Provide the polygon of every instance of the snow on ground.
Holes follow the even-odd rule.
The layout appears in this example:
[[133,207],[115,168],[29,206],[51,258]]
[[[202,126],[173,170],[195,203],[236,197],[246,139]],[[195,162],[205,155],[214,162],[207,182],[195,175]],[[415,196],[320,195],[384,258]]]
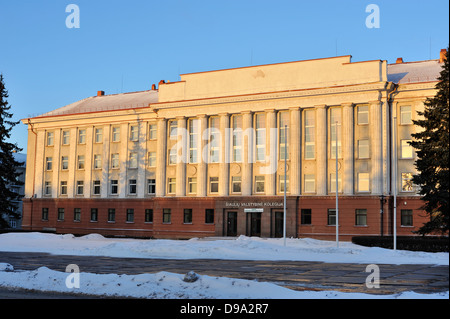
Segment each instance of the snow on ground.
[[142,258],[185,259],[223,259],[246,260],[275,260],[316,261],[337,263],[388,264],[426,264],[449,265],[449,254],[405,251],[399,250],[395,251],[376,247],[365,247],[346,242],[340,242],[337,249],[335,241],[325,241],[306,238],[302,239],[287,238],[285,247],[282,239],[251,237],[241,236],[234,240],[205,240],[196,238],[189,240],[163,240],[109,239],[97,234],[92,234],[81,237],[76,237],[70,234],[60,235],[41,233],[8,233],[0,235],[0,251],[33,252],[45,252],[55,254]]
[[[364,247],[347,242],[341,242],[338,249],[335,242],[310,239],[287,239],[285,247],[282,239],[268,239],[241,236],[234,240],[226,239],[206,240],[202,239],[176,240],[109,239],[97,234],[92,234],[81,237],[39,233],[9,233],[0,235],[0,251],[29,252],[44,252],[53,254],[145,258],[189,259],[279,260],[316,261],[339,263],[416,264],[449,265],[449,253],[427,253]],[[449,293],[431,294],[426,295],[410,292],[394,295],[379,295],[356,293],[346,293],[334,291],[294,291],[274,284],[221,277],[202,276],[194,283],[183,282],[183,275],[165,272],[153,274],[129,275],[80,273],[80,289],[67,289],[65,282],[70,273],[54,271],[44,267],[31,271],[14,271],[13,266],[2,262],[0,252],[0,287],[13,287],[46,291],[67,292],[113,296],[126,296],[142,298],[164,298],[261,299],[329,299],[402,298],[413,299],[436,298],[449,299]]]
[[274,284],[261,282],[221,277],[213,277],[204,275],[200,276],[197,281],[190,283],[183,281],[184,276],[179,274],[164,272],[152,274],[128,275],[79,273],[79,288],[67,288],[66,281],[70,286],[77,282],[73,273],[59,272],[43,267],[33,271],[15,271],[11,265],[0,262],[0,287],[21,288],[45,291],[78,293],[96,295],[143,298],[168,299],[449,299],[449,293],[423,294],[408,292],[392,295],[376,295],[360,293],[346,293],[335,291],[294,291]]

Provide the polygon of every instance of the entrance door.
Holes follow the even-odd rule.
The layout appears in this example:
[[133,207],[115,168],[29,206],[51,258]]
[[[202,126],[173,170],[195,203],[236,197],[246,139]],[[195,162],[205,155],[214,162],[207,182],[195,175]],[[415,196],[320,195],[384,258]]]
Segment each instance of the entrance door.
[[261,213],[248,213],[249,225],[249,235],[251,236],[255,236],[260,237],[261,235]]
[[278,211],[276,213],[275,211],[274,230],[274,236],[275,238],[279,238],[283,237],[284,219],[284,212]]
[[227,228],[226,235],[232,237],[238,236],[237,235],[237,212],[228,212],[227,215]]

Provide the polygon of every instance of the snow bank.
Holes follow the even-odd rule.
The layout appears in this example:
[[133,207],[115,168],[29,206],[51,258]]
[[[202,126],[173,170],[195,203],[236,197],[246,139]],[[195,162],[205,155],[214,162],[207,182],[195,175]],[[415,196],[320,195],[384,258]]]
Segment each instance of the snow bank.
[[302,239],[288,238],[284,247],[282,239],[250,237],[241,236],[234,240],[213,240],[193,239],[186,241],[172,240],[109,239],[97,234],[92,234],[81,237],[76,237],[70,234],[62,235],[35,233],[8,233],[0,235],[0,251],[33,252],[43,252],[55,254],[142,258],[183,259],[223,259],[246,260],[275,260],[316,261],[338,263],[347,263],[410,264],[426,264],[449,265],[449,253],[434,253],[393,250],[374,247],[365,247],[346,242],[341,242],[338,249],[334,241],[325,241],[306,238]]
[[409,292],[393,295],[375,295],[359,293],[346,293],[334,291],[322,291],[318,292],[306,291],[295,291],[269,283],[221,277],[214,277],[203,275],[196,281],[191,283],[183,281],[183,275],[166,272],[151,274],[129,275],[80,273],[80,283],[79,288],[67,288],[66,279],[74,274],[55,271],[42,267],[32,271],[13,271],[12,265],[0,263],[0,287],[20,288],[45,291],[68,293],[75,293],[105,296],[168,299],[425,299],[449,299],[449,293],[429,294],[420,294]]

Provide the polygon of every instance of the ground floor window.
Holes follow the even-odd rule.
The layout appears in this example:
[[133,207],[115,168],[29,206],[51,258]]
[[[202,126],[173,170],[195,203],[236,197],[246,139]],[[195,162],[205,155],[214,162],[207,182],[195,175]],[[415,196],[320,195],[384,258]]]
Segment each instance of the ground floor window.
[[336,225],[336,209],[328,209],[327,221],[327,225],[334,226]]
[[113,208],[109,208],[108,211],[108,222],[115,222],[115,209]]
[[64,219],[64,208],[58,208],[58,215],[57,219],[60,221],[63,221]]
[[367,224],[367,209],[356,209],[355,212],[355,225],[360,226],[366,226]]
[[98,221],[98,209],[96,208],[91,208],[91,216],[90,220],[93,221]]
[[127,209],[126,218],[126,222],[134,222],[134,209]]
[[413,226],[413,211],[411,210],[401,210],[401,226]]
[[184,222],[186,224],[191,224],[192,222],[192,209],[184,209],[183,223]]
[[213,224],[214,222],[214,209],[206,209],[205,212],[205,223],[208,224]]
[[163,209],[163,223],[171,223],[171,209]]
[[310,225],[312,222],[312,210],[310,209],[301,209],[301,224],[304,225]]
[[153,209],[145,209],[145,222],[150,223],[154,222],[153,221]]
[[80,221],[81,219],[81,208],[74,208],[74,221]]

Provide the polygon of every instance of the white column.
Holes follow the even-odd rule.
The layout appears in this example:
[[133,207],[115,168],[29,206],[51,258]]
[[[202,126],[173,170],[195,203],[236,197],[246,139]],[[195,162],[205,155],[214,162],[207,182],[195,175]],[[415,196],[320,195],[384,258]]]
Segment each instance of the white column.
[[343,183],[343,190],[345,195],[352,195],[354,192],[354,111],[353,104],[349,103],[342,105],[343,111],[343,118],[342,123],[343,127],[342,132],[343,135],[341,139],[343,143],[343,162],[344,166]]
[[147,126],[148,128],[147,122],[141,121],[139,123],[139,128],[138,133],[139,131],[138,154],[138,165],[137,188],[137,196],[140,198],[144,198],[146,191],[147,186],[146,181],[146,170],[147,148]]
[[59,176],[61,165],[61,156],[60,152],[61,140],[61,131],[62,130],[58,129],[54,131],[54,136],[53,157],[53,174],[52,178],[53,192],[52,197],[55,198],[59,197],[60,193],[60,181]]
[[382,144],[382,126],[381,105],[381,101],[374,101],[370,103],[370,124],[371,146],[372,174],[371,172],[372,186],[372,195],[380,195],[382,192],[383,171]]
[[326,105],[320,105],[316,106],[317,136],[317,149],[316,172],[316,176],[317,186],[316,195],[327,195],[327,112]]
[[278,135],[276,115],[276,111],[272,109],[267,109],[269,110],[265,110],[266,118],[266,159],[267,167],[266,165],[265,187],[265,191],[266,195],[272,196],[276,194],[276,173],[278,164],[277,147]]
[[290,108],[290,122],[289,129],[290,127],[289,142],[290,159],[289,182],[289,186],[290,194],[296,196],[300,195],[301,174],[301,149],[300,145],[301,137],[301,128],[300,111],[298,107]]
[[[34,188],[34,194],[33,193],[33,189],[29,190],[26,197],[33,197],[36,193],[37,198],[41,198],[43,194],[44,181],[45,171],[46,169],[45,164],[45,160],[46,130],[38,130],[37,133],[37,137],[35,143],[37,143],[36,148],[37,153],[36,154],[36,160],[34,169],[35,173],[34,182],[35,183]],[[32,165],[28,166],[28,161],[27,164],[27,175],[29,171],[31,174]],[[27,157],[35,150],[28,148],[28,152]],[[29,137],[34,136],[34,134],[29,131]],[[53,181],[52,183],[52,188],[54,188]],[[54,162],[57,159],[53,159]]]
[[252,193],[253,177],[252,179],[253,145],[252,112],[248,111],[242,112],[243,122],[243,141],[242,174],[242,182],[241,186],[242,196],[250,196]]
[[166,165],[166,158],[167,148],[166,150],[167,142],[167,119],[161,118],[157,120],[157,140],[156,177],[156,197],[164,197],[165,193]]
[[[119,184],[118,186],[119,198],[125,198],[127,194],[127,185],[128,187],[127,175],[129,154],[128,145],[129,137],[128,135],[129,127],[128,123],[123,123],[120,128],[120,145],[119,160],[120,164],[119,173]],[[104,183],[109,186],[109,180]]]
[[228,113],[220,113],[220,149],[219,175],[219,196],[229,196],[229,172],[230,150],[230,142],[229,129],[230,119]]
[[72,128],[70,129],[69,146],[70,148],[69,155],[68,188],[68,198],[72,198],[76,195],[77,189],[75,177],[76,165],[77,160],[76,156],[77,152],[77,128]]
[[[102,184],[104,185],[108,185],[109,183],[109,178],[110,156],[110,130],[111,126],[106,124],[103,128],[103,139],[102,162]],[[101,190],[101,197],[103,198],[107,198],[108,196],[108,187],[102,187]]]
[[187,119],[183,116],[179,116],[181,117],[177,117],[177,128],[178,158],[176,166],[176,196],[186,196],[186,166],[188,150],[187,143],[187,129],[186,131],[187,125],[186,126]]
[[199,141],[198,145],[199,145],[198,155],[197,178],[197,197],[207,197],[207,163],[204,161],[208,159],[207,139],[203,139],[208,136],[207,132],[208,128],[207,123],[208,123],[208,119],[205,114],[198,115],[199,123]]

